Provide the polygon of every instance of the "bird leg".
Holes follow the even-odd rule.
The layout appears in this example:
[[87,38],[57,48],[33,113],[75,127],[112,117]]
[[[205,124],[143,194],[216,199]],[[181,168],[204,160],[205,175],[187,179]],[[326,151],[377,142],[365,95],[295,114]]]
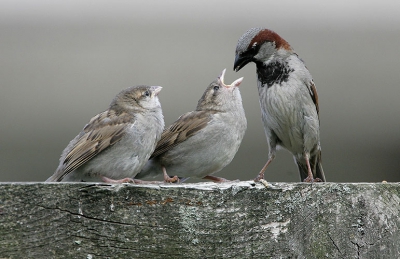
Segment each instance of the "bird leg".
[[321,182],[323,181],[319,178],[316,178],[314,179],[312,171],[309,160],[309,154],[307,153],[306,152],[304,156],[306,161],[308,171],[308,175],[306,179],[304,179],[304,182],[312,182],[310,183],[317,182]]
[[273,160],[275,157],[275,155],[274,154],[270,154],[269,157],[268,161],[266,163],[261,170],[258,175],[254,180],[255,182],[259,182],[260,180],[264,179],[264,173],[269,165]]
[[172,183],[179,182],[179,180],[178,176],[175,176],[171,178],[172,177],[169,177],[166,171],[166,169],[163,165],[162,167],[164,179],[164,182],[168,183]]
[[203,179],[211,180],[216,183],[231,182],[231,181],[224,178],[214,176],[210,175],[206,175],[208,176],[203,177]]

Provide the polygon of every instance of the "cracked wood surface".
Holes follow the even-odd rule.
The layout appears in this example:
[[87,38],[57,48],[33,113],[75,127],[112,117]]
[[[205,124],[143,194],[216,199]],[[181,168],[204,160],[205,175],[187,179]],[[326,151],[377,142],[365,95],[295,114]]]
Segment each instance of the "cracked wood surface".
[[272,183],[267,189],[261,183],[245,182],[233,182],[220,184],[209,183],[152,185],[69,183],[0,183],[0,258],[400,258],[399,212],[400,208],[400,183],[363,183],[345,184],[329,183],[315,184],[293,183]]

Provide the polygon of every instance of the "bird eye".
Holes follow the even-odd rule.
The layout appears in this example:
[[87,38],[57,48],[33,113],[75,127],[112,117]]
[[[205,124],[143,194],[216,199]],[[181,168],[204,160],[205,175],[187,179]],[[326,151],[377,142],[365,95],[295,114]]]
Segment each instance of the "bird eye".
[[146,97],[150,96],[150,90],[149,92],[148,90],[144,92],[144,96],[148,96]]
[[215,90],[213,91],[218,91],[220,87],[217,85],[216,86],[215,85],[213,89]]

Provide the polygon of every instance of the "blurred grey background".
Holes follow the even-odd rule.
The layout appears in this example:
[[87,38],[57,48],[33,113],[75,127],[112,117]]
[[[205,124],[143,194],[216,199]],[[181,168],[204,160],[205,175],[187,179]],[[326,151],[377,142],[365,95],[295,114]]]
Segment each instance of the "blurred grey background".
[[[160,97],[167,126],[185,112],[193,110],[206,87],[219,75],[223,68],[227,68],[226,83],[244,76],[244,81],[240,87],[248,122],[248,129],[240,149],[232,163],[217,175],[231,179],[249,180],[255,177],[266,161],[268,148],[261,123],[254,63],[236,73],[232,70],[236,41],[248,28],[262,26],[274,30],[290,43],[311,71],[319,92],[323,164],[328,181],[341,182],[357,182],[400,181],[400,86],[400,1],[232,1],[107,1],[103,0],[91,1],[13,1],[0,1],[0,5],[0,181],[42,181],[51,175],[58,165],[59,156],[70,140],[75,137],[92,116],[106,109],[114,96],[122,89],[139,84],[160,85],[164,87]],[[266,179],[270,181],[299,181],[298,171],[290,154],[282,149],[266,172]]]

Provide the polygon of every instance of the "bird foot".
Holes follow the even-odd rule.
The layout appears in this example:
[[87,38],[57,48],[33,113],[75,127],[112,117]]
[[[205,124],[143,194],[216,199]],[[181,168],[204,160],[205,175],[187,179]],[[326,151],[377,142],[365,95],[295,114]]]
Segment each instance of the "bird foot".
[[175,175],[174,177],[170,177],[167,173],[165,166],[162,166],[163,175],[164,181],[164,183],[172,183],[179,182],[179,180],[178,176]]
[[125,178],[117,180],[112,179],[104,176],[101,177],[101,178],[103,182],[108,183],[135,183],[135,180],[131,178]]
[[264,178],[264,174],[262,174],[260,173],[255,179],[254,177],[254,182],[261,182],[261,180],[264,180],[265,182]]
[[147,181],[130,178],[125,178],[117,180],[111,179],[107,177],[103,176],[101,178],[103,182],[108,183],[115,183],[113,184],[120,183],[126,183],[143,184],[162,184],[165,182],[157,181]]
[[307,182],[311,183],[318,182],[324,182],[319,178],[318,178],[309,177],[305,178],[303,182]]
[[139,184],[162,184],[165,182],[161,181],[147,181],[143,180],[133,179],[134,182],[132,183]]
[[[216,183],[232,182],[233,181],[223,178],[210,175],[208,175],[202,178],[205,179],[210,180]],[[237,180],[236,180],[234,181],[239,181]]]
[[166,174],[164,176],[164,182],[167,183],[179,183],[179,179],[178,176],[174,175],[176,176],[170,177]]
[[269,187],[269,183],[264,179],[260,179],[259,182],[261,182],[267,189]]

